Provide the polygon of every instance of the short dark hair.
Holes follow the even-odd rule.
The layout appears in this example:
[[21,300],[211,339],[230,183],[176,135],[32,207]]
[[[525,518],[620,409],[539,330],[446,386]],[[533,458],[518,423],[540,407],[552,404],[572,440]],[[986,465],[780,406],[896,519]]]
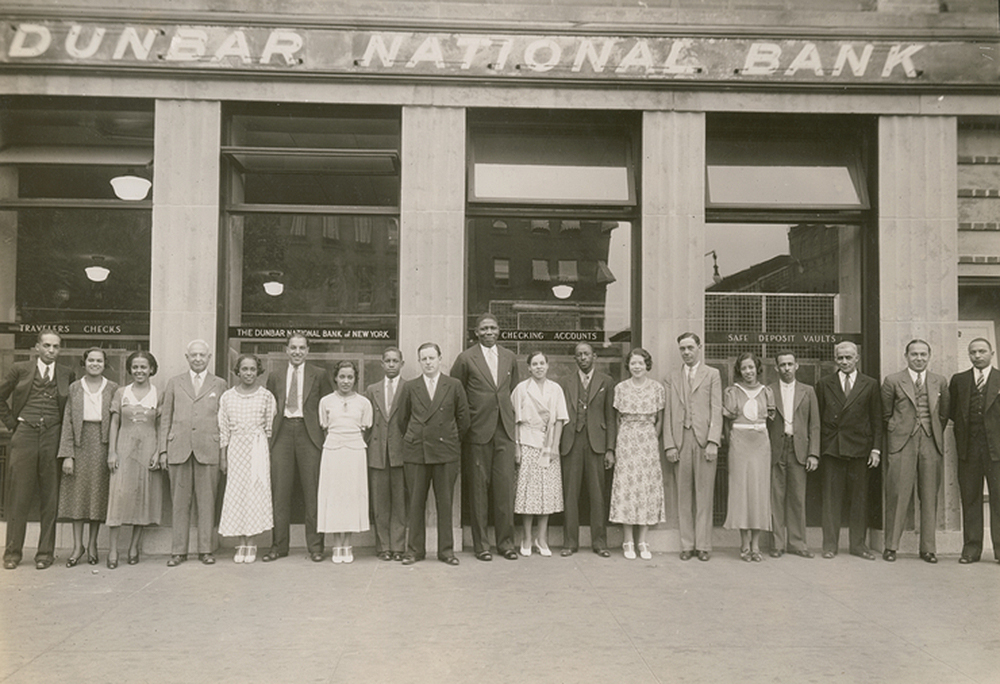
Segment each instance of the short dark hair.
[[797,357],[794,351],[787,350],[782,350],[775,354],[774,358],[776,364],[780,363],[779,358],[783,356],[792,356],[794,361],[797,362]]
[[138,350],[129,354],[126,360],[126,370],[130,375],[133,361],[138,358],[142,358],[146,359],[150,367],[150,376],[155,375],[158,369],[158,364],[155,357],[151,352],[144,350]]
[[401,350],[397,347],[388,347],[383,350],[381,357],[383,360],[387,353],[396,353],[399,357],[401,361],[403,358],[403,354]]
[[580,347],[587,347],[596,357],[596,352],[591,344],[587,342],[583,341],[576,344],[574,348],[574,355],[578,351]]
[[44,336],[49,335],[53,335],[60,339],[59,340],[61,345],[62,338],[61,334],[51,327],[47,327],[40,330],[37,334],[36,339],[36,343],[41,343]]
[[352,360],[346,359],[342,359],[335,364],[333,371],[333,378],[336,383],[336,378],[341,370],[345,368],[350,368],[354,375],[354,382],[357,383],[359,374],[357,364]]
[[762,373],[762,364],[760,358],[755,354],[751,352],[743,352],[737,356],[734,368],[736,377],[740,377],[741,373],[741,367],[744,361],[750,359],[754,362],[758,379]]
[[485,312],[478,315],[475,322],[475,328],[477,329],[484,320],[491,320],[499,326],[499,321],[496,315],[489,312]]
[[641,347],[637,347],[630,350],[625,357],[626,367],[633,356],[638,356],[644,360],[647,371],[652,369],[653,362],[650,353]]
[[89,355],[93,352],[98,352],[102,354],[105,365],[107,362],[107,355],[105,350],[101,348],[97,347],[89,347],[83,354],[80,360],[80,365],[84,366]]
[[972,344],[976,342],[984,342],[992,352],[993,348],[991,343],[988,339],[981,337],[977,337],[970,341],[968,346],[971,347]]
[[417,350],[417,355],[419,359],[420,352],[425,349],[431,348],[435,349],[439,357],[443,355],[438,344],[433,342],[424,342],[419,346]]
[[253,360],[256,366],[257,376],[263,374],[264,370],[263,365],[259,357],[251,353],[241,353],[236,360],[232,371],[234,375],[239,375],[239,368],[244,360]]
[[308,348],[309,343],[309,339],[304,333],[300,332],[293,332],[288,335],[286,342],[286,347],[290,345],[293,339],[302,339]]
[[677,343],[679,344],[685,339],[689,338],[693,339],[698,347],[701,347],[702,343],[700,337],[696,333],[692,332],[684,332],[677,337]]
[[904,353],[908,354],[912,345],[917,344],[922,344],[926,346],[929,354],[930,354],[932,350],[931,346],[928,342],[924,340],[919,338],[915,338],[908,342],[905,348]]
[[548,364],[548,359],[546,354],[540,350],[532,350],[528,355],[526,360],[526,364],[530,366],[530,365],[535,357],[540,355],[544,357]]

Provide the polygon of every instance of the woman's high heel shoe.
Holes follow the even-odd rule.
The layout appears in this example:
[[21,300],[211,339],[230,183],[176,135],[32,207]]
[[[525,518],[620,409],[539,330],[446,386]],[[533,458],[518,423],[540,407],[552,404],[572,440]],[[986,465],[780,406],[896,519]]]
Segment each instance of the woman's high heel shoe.
[[740,554],[741,559],[746,562],[751,562],[752,560],[751,553],[750,549],[741,549]]
[[623,542],[622,546],[624,557],[629,560],[633,560],[636,559],[635,547],[634,542],[630,542],[626,541],[628,542]]
[[99,562],[99,558],[97,552],[92,555],[89,551],[87,552],[88,558],[88,565],[97,565]]
[[106,564],[108,569],[113,570],[118,567],[118,559],[117,554],[112,560],[112,556],[109,554],[107,558]]
[[645,560],[651,560],[652,556],[647,542],[639,542],[637,545],[639,552],[639,557]]
[[74,556],[72,555],[67,559],[66,566],[67,568],[71,568],[76,566],[82,558],[85,552],[82,548],[79,553]]
[[135,565],[139,563],[139,555],[138,551],[133,555],[130,551],[127,557],[127,563],[130,565]]

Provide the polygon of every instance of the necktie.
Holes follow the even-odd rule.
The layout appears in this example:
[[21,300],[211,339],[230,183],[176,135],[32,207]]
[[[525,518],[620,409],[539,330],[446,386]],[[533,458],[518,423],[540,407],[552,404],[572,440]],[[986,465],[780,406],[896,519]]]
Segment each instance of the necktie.
[[51,379],[51,371],[50,366],[46,365],[43,377],[43,379],[47,384]]
[[394,380],[387,380],[386,384],[385,399],[386,408],[391,410],[393,399],[394,399],[395,389]]
[[583,379],[583,387],[585,390],[589,389],[590,377],[589,375],[584,375],[582,379]]
[[923,382],[922,373],[918,373],[917,378],[916,384],[916,388],[918,391],[922,388],[923,384]]
[[299,408],[299,398],[298,393],[299,381],[298,377],[299,373],[299,367],[293,367],[291,375],[286,403],[286,410],[293,413],[297,412]]
[[200,374],[196,374],[193,382],[194,390],[196,397],[200,392],[202,385],[202,378]]
[[436,389],[436,378],[431,380],[430,379],[429,386],[430,384],[429,390],[430,398],[433,400]]
[[850,375],[844,375],[844,391],[845,397],[849,396],[852,388],[851,378]]
[[985,384],[985,379],[983,371],[977,369],[976,386],[977,391],[982,392],[984,388]]
[[498,363],[496,347],[494,346],[487,349],[486,359],[492,375],[495,384],[498,384]]

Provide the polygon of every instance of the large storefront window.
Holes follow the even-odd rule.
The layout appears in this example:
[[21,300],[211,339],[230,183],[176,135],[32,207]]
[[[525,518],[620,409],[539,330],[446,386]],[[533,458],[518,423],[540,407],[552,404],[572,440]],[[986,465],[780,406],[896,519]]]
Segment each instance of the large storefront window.
[[617,379],[621,374],[621,357],[632,343],[633,281],[633,240],[637,227],[636,127],[630,116],[605,113],[521,113],[487,111],[470,113],[468,235],[471,256],[468,271],[468,328],[471,333],[476,315],[487,311],[497,316],[501,329],[501,342],[522,358],[537,348],[549,355],[550,377],[557,378],[572,371],[575,344],[588,341],[598,354],[598,365]]
[[231,361],[241,352],[254,352],[262,357],[268,370],[286,360],[283,350],[288,333],[302,330],[310,339],[310,361],[327,366],[344,357],[357,361],[360,369],[359,387],[375,374],[383,348],[396,344],[398,319],[400,122],[398,109],[236,105],[226,108],[226,144],[222,148],[226,205],[228,280],[224,284],[227,313],[224,333]]

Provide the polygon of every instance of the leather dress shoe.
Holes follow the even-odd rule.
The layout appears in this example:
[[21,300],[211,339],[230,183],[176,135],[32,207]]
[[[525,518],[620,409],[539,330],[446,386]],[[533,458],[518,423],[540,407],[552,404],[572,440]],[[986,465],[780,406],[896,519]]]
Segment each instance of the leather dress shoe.
[[802,549],[800,550],[793,550],[789,552],[793,554],[805,558],[809,559],[814,558],[814,554],[807,549]]
[[8,570],[12,570],[16,569],[19,563],[18,561],[10,560],[4,560],[4,569]]
[[321,563],[324,559],[324,553],[321,551],[318,551],[310,553],[310,558],[312,562]]
[[444,563],[452,566],[456,566],[460,564],[459,559],[453,555],[449,556],[439,557],[439,560]]
[[215,564],[216,561],[212,553],[204,553],[199,555],[199,559],[202,563],[206,565],[210,565]]
[[701,550],[697,552],[698,560],[701,561],[710,561],[710,552]]
[[605,549],[594,549],[594,553],[603,558],[610,558],[611,554],[608,549],[604,548]]
[[44,570],[48,568],[52,565],[53,561],[52,559],[42,559],[36,561],[35,566],[37,570]]
[[979,558],[975,558],[968,556],[962,555],[959,560],[959,564],[969,564],[974,563],[979,561]]
[[855,552],[851,552],[851,554],[866,560],[875,560],[875,555],[869,550],[866,549]]
[[680,560],[685,561],[689,560],[694,556],[694,552],[690,550],[685,550],[680,552]]
[[896,558],[896,550],[885,549],[882,554],[883,560],[890,562],[895,562]]
[[264,562],[272,562],[278,559],[286,556],[288,554],[283,554],[277,551],[272,549],[262,556],[261,559]]
[[404,554],[402,558],[402,565],[406,566],[415,564],[418,560],[416,556],[411,554]]
[[382,561],[392,561],[392,553],[388,551],[383,551],[377,554],[377,558]]
[[509,549],[503,552],[504,558],[508,560],[518,560],[518,554],[516,550],[512,549]]
[[576,549],[567,547],[563,548],[560,554],[563,557],[570,557],[576,553]]
[[401,552],[396,552],[392,553],[392,560],[398,562],[402,561],[404,556],[405,555]]
[[836,556],[836,552],[830,551],[824,551],[822,555],[823,559],[832,559]]
[[167,567],[175,567],[179,565],[187,560],[187,555],[172,555],[167,562]]
[[492,560],[492,554],[488,551],[484,551],[476,554],[477,560],[483,561],[487,561],[487,562]]
[[934,564],[938,562],[937,558],[935,553],[931,552],[920,552],[919,557],[923,560],[928,563]]
[[776,549],[771,549],[769,552],[770,557],[773,558],[780,558],[784,555],[784,551]]

